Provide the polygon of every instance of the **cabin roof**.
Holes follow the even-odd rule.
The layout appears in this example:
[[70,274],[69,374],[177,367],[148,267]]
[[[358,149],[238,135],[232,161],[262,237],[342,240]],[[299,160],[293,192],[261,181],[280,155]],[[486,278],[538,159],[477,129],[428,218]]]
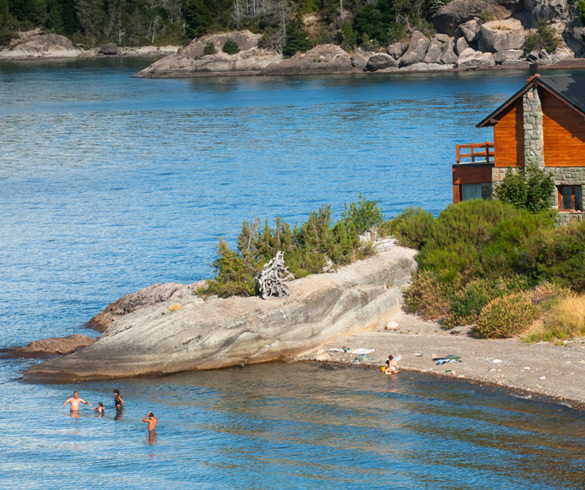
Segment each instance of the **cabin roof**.
[[585,116],[585,74],[565,74],[563,75],[541,76],[537,75],[528,79],[526,85],[494,111],[476,125],[478,128],[495,125],[499,120],[503,112],[520,97],[535,85],[539,86],[550,92],[565,102],[582,115]]

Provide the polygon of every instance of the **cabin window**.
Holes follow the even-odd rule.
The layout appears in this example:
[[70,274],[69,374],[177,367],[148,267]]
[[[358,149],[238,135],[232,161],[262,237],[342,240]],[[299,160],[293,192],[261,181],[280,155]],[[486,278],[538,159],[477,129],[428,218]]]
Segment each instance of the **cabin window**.
[[464,201],[468,200],[477,199],[491,200],[492,192],[492,183],[483,183],[481,184],[461,184],[461,200]]
[[559,211],[583,211],[582,192],[582,186],[580,185],[570,186],[567,185],[563,186],[558,186],[559,206]]

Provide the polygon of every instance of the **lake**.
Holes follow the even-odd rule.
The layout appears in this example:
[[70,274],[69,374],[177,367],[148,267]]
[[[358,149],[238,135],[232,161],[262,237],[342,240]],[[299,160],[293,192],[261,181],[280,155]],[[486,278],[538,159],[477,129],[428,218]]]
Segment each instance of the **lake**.
[[[0,63],[0,347],[18,346],[42,338],[87,332],[84,322],[122,295],[161,282],[193,282],[210,276],[219,238],[234,244],[243,220],[282,218],[294,225],[322,205],[331,205],[336,219],[359,195],[379,201],[388,219],[409,206],[420,206],[437,214],[451,202],[451,171],[456,144],[492,140],[491,132],[474,126],[525,83],[526,72],[414,75],[201,78],[190,80],[152,80],[131,78],[149,62],[129,59],[103,59],[61,62]],[[271,365],[207,373],[190,373],[164,378],[74,385],[29,385],[18,382],[19,372],[34,361],[1,361],[0,393],[6,404],[0,412],[0,486],[80,488],[106,483],[123,488],[168,488],[180,484],[189,488],[487,488],[577,488],[583,480],[583,422],[576,412],[466,385],[405,374],[393,382],[375,372],[350,369],[327,371],[304,365]],[[94,406],[101,398],[108,408],[103,419],[84,409],[79,419],[70,418],[62,403],[76,387]],[[141,419],[151,409],[161,418],[157,441],[149,441]],[[114,420],[110,391],[117,386],[129,402],[121,420]]]

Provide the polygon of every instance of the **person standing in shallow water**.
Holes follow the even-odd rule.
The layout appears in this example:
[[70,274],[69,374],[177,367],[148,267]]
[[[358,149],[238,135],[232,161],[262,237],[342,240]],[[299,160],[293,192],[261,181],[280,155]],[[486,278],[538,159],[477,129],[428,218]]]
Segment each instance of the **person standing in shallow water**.
[[153,412],[149,412],[142,420],[142,422],[147,423],[148,423],[148,430],[151,432],[156,430],[157,423],[157,419],[154,415]]
[[116,410],[120,410],[123,409],[124,401],[121,397],[118,389],[115,389],[114,392],[114,398],[115,406]]
[[73,396],[64,402],[64,406],[67,406],[68,403],[70,403],[70,410],[72,413],[75,412],[79,412],[80,404],[82,403],[88,405],[90,408],[92,405],[79,397],[77,391],[74,391]]

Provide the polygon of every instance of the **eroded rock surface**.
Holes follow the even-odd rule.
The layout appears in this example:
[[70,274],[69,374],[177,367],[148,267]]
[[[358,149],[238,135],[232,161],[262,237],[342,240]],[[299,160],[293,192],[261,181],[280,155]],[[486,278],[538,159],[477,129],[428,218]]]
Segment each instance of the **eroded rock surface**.
[[176,301],[193,296],[194,291],[199,287],[203,287],[206,281],[201,281],[188,285],[177,283],[169,283],[152,285],[137,292],[128,294],[107,306],[104,310],[92,318],[88,323],[88,327],[92,328],[100,332],[104,332],[114,320],[135,311],[140,308],[151,305],[168,301]]
[[78,334],[75,334],[64,337],[57,337],[34,341],[23,347],[7,349],[3,349],[0,353],[3,357],[20,358],[33,358],[57,355],[67,355],[92,344],[97,339],[87,336]]
[[338,273],[314,275],[290,282],[290,297],[269,299],[232,297],[227,299],[212,298],[205,300],[191,296],[179,301],[182,308],[170,312],[168,301],[139,309],[116,320],[94,344],[76,353],[31,367],[24,374],[28,380],[71,381],[165,374],[189,370],[211,369],[271,361],[305,352],[329,340],[355,332],[375,327],[400,309],[402,288],[408,283],[415,267],[414,250],[392,247],[371,258],[339,269]]
[[74,58],[80,56],[81,51],[75,47],[70,40],[63,36],[55,34],[43,34],[38,30],[20,33],[17,39],[11,43],[10,47],[0,52],[2,58]]

